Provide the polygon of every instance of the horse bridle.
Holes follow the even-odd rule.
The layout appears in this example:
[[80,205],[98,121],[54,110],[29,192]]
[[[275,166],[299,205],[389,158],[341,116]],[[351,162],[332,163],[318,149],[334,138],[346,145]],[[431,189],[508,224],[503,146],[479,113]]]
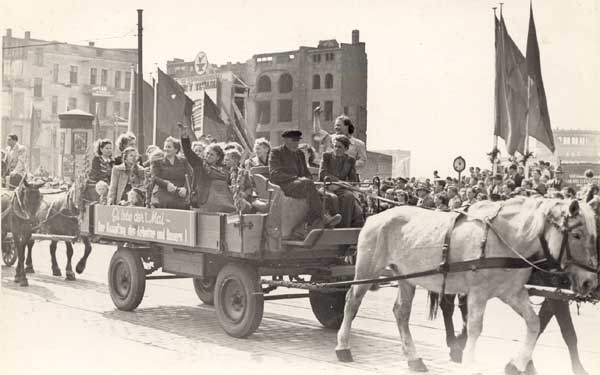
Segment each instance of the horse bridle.
[[[561,247],[558,258],[554,258],[549,248],[547,241],[542,233],[539,238],[544,255],[548,262],[550,267],[555,268],[562,271],[570,265],[574,265],[592,273],[596,273],[600,272],[600,268],[598,266],[595,268],[579,261],[573,257],[569,243],[569,234],[576,228],[583,225],[582,222],[569,226],[568,220],[569,222],[570,215],[563,214],[558,220],[553,217],[549,216],[547,220],[553,226],[560,231],[563,237],[561,243]],[[562,265],[562,261],[566,256],[564,268]]]

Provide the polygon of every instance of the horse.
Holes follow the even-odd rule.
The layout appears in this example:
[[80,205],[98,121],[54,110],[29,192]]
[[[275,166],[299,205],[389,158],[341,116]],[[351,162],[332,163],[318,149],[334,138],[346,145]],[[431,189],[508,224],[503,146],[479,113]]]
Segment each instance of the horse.
[[[14,244],[16,248],[18,259],[14,281],[24,287],[28,285],[24,264],[25,256],[25,248],[31,241],[31,236],[36,223],[36,214],[42,202],[42,196],[39,190],[45,182],[28,182],[25,175],[12,194],[3,194],[1,198],[1,206],[3,218],[8,223],[8,227],[3,229],[3,237],[8,230],[12,233]],[[29,253],[28,260],[31,261],[31,247]]]
[[[73,184],[66,194],[63,195],[49,204],[45,202],[40,208],[37,213],[37,218],[40,225],[41,232],[50,234],[70,236],[79,236],[82,240],[84,244],[84,254],[77,264],[75,269],[77,273],[81,274],[85,269],[87,260],[92,250],[91,244],[88,236],[80,236],[80,208],[83,201],[81,194],[81,187],[77,184]],[[65,241],[67,258],[67,264],[65,270],[66,280],[72,281],[76,280],[75,274],[72,269],[73,246],[71,241]],[[53,276],[62,276],[60,267],[58,265],[56,258],[57,241],[51,240],[50,246],[51,264]]]
[[523,317],[528,328],[523,347],[504,369],[509,373],[524,371],[531,361],[531,357],[539,332],[539,320],[529,302],[529,296],[524,286],[530,276],[533,263],[527,258],[546,254],[555,260],[569,277],[572,289],[583,296],[588,295],[598,284],[598,262],[595,247],[596,226],[592,209],[575,201],[570,201],[516,197],[509,200],[496,202],[482,201],[470,207],[468,214],[461,215],[454,213],[432,211],[410,206],[397,207],[369,217],[358,238],[355,283],[347,292],[343,321],[337,335],[336,355],[339,361],[353,361],[349,343],[351,324],[365,294],[372,286],[372,281],[388,268],[398,277],[398,294],[393,309],[401,338],[401,344],[411,370],[422,372],[429,371],[417,353],[408,324],[416,285],[441,294],[468,294],[468,337],[466,342],[464,364],[471,371],[475,365],[474,349],[481,332],[484,312],[488,300],[496,296]]
[[[538,315],[540,322],[540,337],[552,318],[556,317],[563,339],[567,345],[570,357],[572,370],[575,375],[587,375],[588,373],[581,362],[578,350],[577,337],[572,319],[568,301],[550,298],[545,298],[542,303]],[[466,322],[467,311],[466,304],[466,295],[459,297],[459,307],[461,311],[463,323],[462,330],[458,338],[455,334],[452,317],[454,312],[456,295],[445,295],[440,299],[438,294],[431,292],[430,297],[430,318],[435,317],[436,307],[438,303],[443,315],[447,346],[450,350],[450,357],[453,362],[461,363],[467,335]],[[534,269],[527,284],[568,288],[569,284],[568,277],[552,275],[548,276],[544,273]],[[588,198],[588,205],[594,210],[596,218],[596,249],[598,258],[600,259],[600,216],[600,196]],[[600,293],[599,288],[594,293]]]

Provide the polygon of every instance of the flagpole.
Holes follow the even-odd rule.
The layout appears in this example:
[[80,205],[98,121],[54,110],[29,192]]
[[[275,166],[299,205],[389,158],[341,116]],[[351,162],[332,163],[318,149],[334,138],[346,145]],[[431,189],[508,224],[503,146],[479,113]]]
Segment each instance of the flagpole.
[[[494,118],[493,123],[494,121],[494,126],[493,145],[492,152],[495,153],[498,147],[498,137],[495,133],[495,127],[496,115],[498,110],[497,106],[498,96],[497,84],[495,84],[494,95],[494,110],[493,114]],[[496,157],[492,154],[493,158],[492,159],[492,175],[496,175]],[[495,64],[495,73],[497,76],[498,68],[497,48],[494,48],[495,60],[494,58]],[[494,25],[495,33],[497,36],[496,25],[496,11],[497,7],[493,7],[494,19]],[[497,39],[495,42],[497,43]]]
[[133,132],[133,116],[135,104],[134,101],[135,76],[135,65],[131,63],[130,70],[131,73],[130,80],[129,110],[128,117],[128,132]]
[[158,65],[159,64],[155,63],[155,68],[156,78],[153,77],[153,114],[153,123],[152,140],[152,144],[156,146],[157,138],[157,132],[158,110]]

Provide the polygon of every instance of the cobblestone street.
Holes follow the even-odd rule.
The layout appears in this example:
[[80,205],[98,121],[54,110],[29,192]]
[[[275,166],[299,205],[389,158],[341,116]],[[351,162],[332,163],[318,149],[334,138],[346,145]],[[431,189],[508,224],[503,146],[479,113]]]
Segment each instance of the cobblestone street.
[[[401,349],[391,309],[396,290],[388,287],[367,295],[353,327],[352,343],[355,363],[341,365],[334,356],[336,332],[322,329],[314,317],[306,299],[265,302],[265,314],[259,330],[247,339],[233,339],[221,330],[212,307],[204,305],[197,299],[190,280],[149,281],[143,302],[135,312],[122,312],[115,309],[109,296],[106,275],[114,246],[95,244],[85,272],[74,283],[51,275],[47,242],[37,243],[34,252],[35,275],[30,275],[30,288],[22,288],[13,283],[14,268],[2,267],[2,282],[0,331],[2,335],[0,350],[4,371],[8,373],[39,374],[80,371],[89,374],[155,374],[178,371],[195,372],[218,369],[220,374],[240,373],[251,374],[285,373],[390,374],[409,373]],[[524,328],[518,316],[497,301],[492,301],[487,310],[484,331],[478,347],[479,362],[488,374],[500,374],[505,364],[518,347]],[[411,328],[419,351],[433,374],[461,373],[459,366],[449,362],[445,344],[441,316],[435,321],[426,320],[426,292],[418,290]],[[600,372],[599,319],[598,306],[583,305],[574,319],[578,331],[582,361],[591,373]],[[570,370],[569,358],[556,323],[552,322],[538,344],[533,356],[540,374],[567,374]],[[59,265],[66,263],[62,243],[59,247]],[[78,260],[82,252],[82,244],[76,244],[74,260]]]

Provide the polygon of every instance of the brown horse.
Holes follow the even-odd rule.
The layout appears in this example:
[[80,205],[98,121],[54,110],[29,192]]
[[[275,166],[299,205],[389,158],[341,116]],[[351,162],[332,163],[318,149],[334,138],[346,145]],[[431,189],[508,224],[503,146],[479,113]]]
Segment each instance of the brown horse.
[[[480,244],[484,244],[485,261],[495,259],[519,261],[536,256],[542,257],[547,251],[569,277],[573,290],[582,295],[588,295],[598,285],[598,263],[595,247],[596,228],[594,214],[590,207],[574,201],[566,201],[517,197],[503,202],[479,202],[470,207],[468,216],[460,216],[452,226],[454,214],[431,211],[409,206],[398,207],[369,218],[359,236],[355,280],[368,280],[378,277],[387,267],[397,275],[407,275],[419,271],[438,271],[447,232],[450,245],[448,259],[451,269],[462,262],[477,260],[482,254]],[[501,268],[478,268],[448,273],[446,278],[439,272],[416,278],[399,280],[397,298],[393,310],[401,336],[402,347],[411,369],[417,371],[427,371],[427,367],[418,356],[408,325],[416,285],[438,293],[443,290],[452,294],[468,294],[468,335],[463,363],[473,371],[475,346],[481,332],[485,308],[488,300],[497,297],[515,310],[526,321],[527,333],[523,347],[507,366],[507,371],[524,371],[531,360],[531,355],[536,343],[540,327],[539,319],[531,307],[525,285],[531,273],[531,268],[518,268],[512,265]],[[347,292],[343,323],[338,333],[337,356],[340,361],[352,361],[349,343],[351,324],[365,294],[373,284],[356,284]]]
[[[13,193],[1,195],[1,207],[3,214],[3,222],[5,219],[8,225],[7,231],[11,231],[18,258],[15,277],[14,281],[22,286],[29,286],[24,267],[25,253],[25,247],[31,240],[31,236],[36,224],[36,214],[42,201],[42,196],[39,189],[45,182],[28,182],[26,177],[24,177]],[[31,256],[31,250],[30,248],[29,259]]]
[[[80,215],[83,199],[81,199],[81,186],[74,183],[67,193],[49,203],[44,202],[41,206],[37,214],[37,218],[40,225],[40,229],[41,233],[70,236],[79,236],[82,240],[85,247],[84,254],[76,266],[76,271],[81,274],[85,270],[86,263],[92,249],[90,241],[87,236],[80,236]],[[71,281],[76,279],[73,271],[71,262],[73,254],[73,247],[71,241],[65,241],[67,258],[66,273],[66,279]],[[51,263],[53,275],[58,276],[62,275],[56,259],[57,241],[52,240],[50,244]]]

